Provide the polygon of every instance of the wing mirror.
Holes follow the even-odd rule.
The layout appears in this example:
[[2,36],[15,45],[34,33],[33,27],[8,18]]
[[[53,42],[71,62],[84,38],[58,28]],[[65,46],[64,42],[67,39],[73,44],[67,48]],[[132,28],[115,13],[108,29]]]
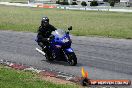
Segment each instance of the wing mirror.
[[69,31],[72,30],[72,26],[71,25],[68,29]]

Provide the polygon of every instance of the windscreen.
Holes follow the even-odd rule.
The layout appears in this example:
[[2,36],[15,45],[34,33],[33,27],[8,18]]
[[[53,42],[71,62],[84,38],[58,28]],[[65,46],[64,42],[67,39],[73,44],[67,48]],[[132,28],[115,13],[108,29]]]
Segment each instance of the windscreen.
[[59,36],[57,37],[61,38],[65,35],[65,31],[61,29],[58,29],[54,31],[51,33],[55,36]]

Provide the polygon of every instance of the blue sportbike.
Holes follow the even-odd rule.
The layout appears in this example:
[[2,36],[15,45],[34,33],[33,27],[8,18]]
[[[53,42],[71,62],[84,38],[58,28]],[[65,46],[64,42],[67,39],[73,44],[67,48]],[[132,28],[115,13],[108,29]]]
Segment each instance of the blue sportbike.
[[48,54],[45,53],[45,56],[48,61],[52,61],[55,60],[60,61],[64,61],[68,62],[69,65],[74,66],[77,64],[77,58],[75,54],[73,49],[71,48],[71,44],[72,42],[69,35],[69,31],[72,30],[72,26],[70,27],[69,27],[67,32],[61,29],[58,29],[52,32],[52,36],[54,37],[52,37],[50,42],[49,42],[50,44],[48,48],[51,53],[51,54],[49,57]]

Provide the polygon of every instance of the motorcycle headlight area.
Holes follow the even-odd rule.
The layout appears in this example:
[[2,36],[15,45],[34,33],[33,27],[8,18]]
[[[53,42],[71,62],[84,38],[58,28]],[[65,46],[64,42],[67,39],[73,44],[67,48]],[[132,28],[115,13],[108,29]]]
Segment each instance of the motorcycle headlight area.
[[65,39],[62,39],[63,44],[64,43],[69,42],[69,39],[67,38],[63,38]]

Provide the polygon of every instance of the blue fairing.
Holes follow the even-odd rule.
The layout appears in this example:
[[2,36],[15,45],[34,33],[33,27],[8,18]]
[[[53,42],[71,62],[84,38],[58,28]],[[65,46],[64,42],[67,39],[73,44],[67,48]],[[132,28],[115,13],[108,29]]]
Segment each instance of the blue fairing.
[[[66,46],[70,47],[71,46],[71,42],[69,34],[65,34],[67,33],[65,32],[61,30],[62,31],[58,30],[52,33],[54,36],[55,37],[54,40],[53,39],[51,45],[54,44],[52,45],[56,44],[54,45]],[[67,40],[69,41],[66,41]]]
[[69,48],[65,50],[67,53],[72,52],[74,52],[72,48]]

